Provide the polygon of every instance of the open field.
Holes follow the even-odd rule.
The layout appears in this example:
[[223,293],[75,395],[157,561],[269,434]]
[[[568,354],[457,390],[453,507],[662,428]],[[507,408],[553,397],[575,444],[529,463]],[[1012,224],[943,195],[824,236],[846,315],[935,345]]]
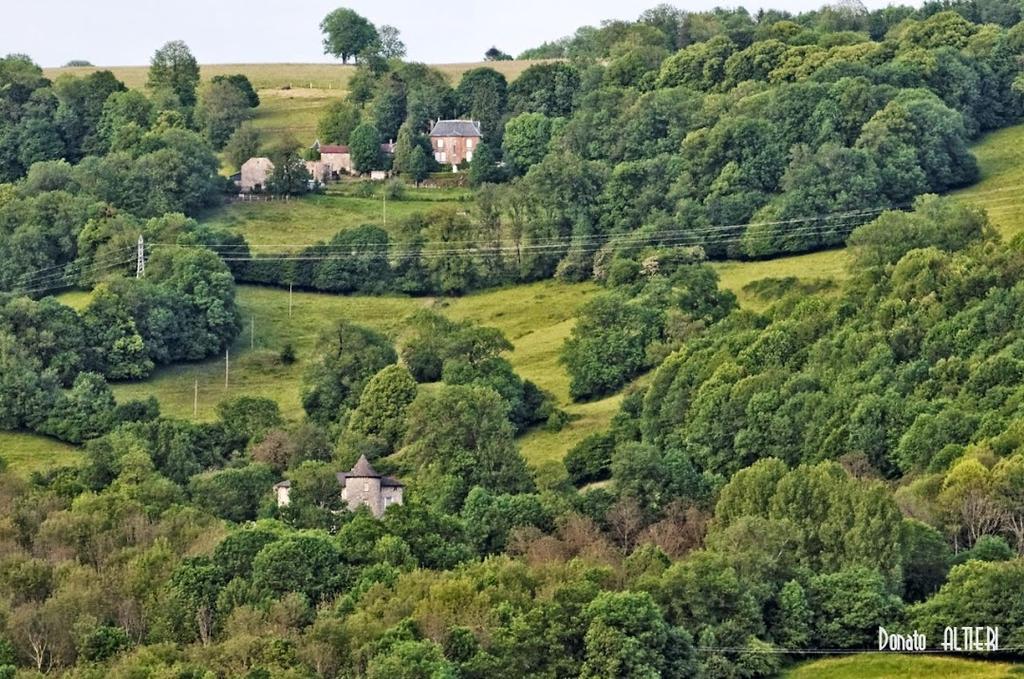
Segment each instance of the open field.
[[[508,356],[519,374],[551,392],[574,419],[561,433],[533,430],[520,439],[526,459],[548,476],[568,449],[588,434],[604,429],[617,411],[622,393],[593,403],[575,404],[568,399],[568,376],[557,360],[563,342],[571,331],[577,306],[600,288],[593,284],[568,285],[549,281],[448,299],[344,296],[303,292],[293,294],[293,315],[288,316],[288,291],[240,285],[239,300],[246,326],[231,351],[231,373],[227,389],[224,385],[224,358],[163,368],[145,382],[114,385],[119,400],[157,395],[165,415],[192,418],[196,385],[199,391],[197,418],[212,419],[219,400],[243,394],[272,396],[290,419],[301,416],[300,391],[301,375],[321,330],[334,319],[345,317],[396,337],[406,316],[419,307],[433,307],[455,319],[469,319],[502,329],[516,347]],[[382,205],[379,198],[357,198],[336,185],[326,194],[288,202],[237,203],[204,216],[204,222],[238,231],[254,245],[305,244],[329,238],[340,230],[366,223],[382,223]],[[1024,230],[1024,217],[1013,199],[1024,176],[1024,125],[987,135],[974,148],[982,168],[982,181],[956,195],[990,210],[990,216],[1005,237]],[[723,286],[735,292],[745,307],[759,309],[767,303],[743,290],[746,285],[759,279],[792,277],[842,280],[847,274],[847,253],[842,249],[763,261],[713,263]],[[0,433],[0,446],[13,451],[6,456],[21,472],[66,460],[75,450],[44,438]],[[388,220],[441,205],[470,206],[466,192],[411,189],[403,201],[388,201]],[[282,365],[277,357],[285,343],[292,343],[300,359],[293,366]],[[78,309],[88,302],[88,293],[71,292],[61,296],[62,301]],[[251,319],[256,321],[255,350],[251,350]]]
[[[384,205],[380,196],[365,198],[345,194],[342,186],[333,183],[326,194],[307,196],[297,200],[238,202],[210,212],[201,218],[204,223],[238,232],[252,245],[296,245],[295,250],[320,240],[328,240],[340,231],[369,223],[383,226]],[[465,190],[448,190],[407,188],[402,200],[389,200],[386,206],[388,223],[393,224],[404,216],[445,206],[469,209],[471,194]]]
[[[524,453],[536,468],[555,465],[572,446],[588,434],[604,429],[617,411],[622,393],[593,403],[573,404],[568,397],[568,376],[557,361],[562,344],[572,328],[575,308],[599,288],[591,284],[570,286],[551,281],[444,300],[391,297],[343,297],[311,293],[296,293],[293,318],[287,316],[287,291],[242,285],[238,294],[245,319],[256,318],[256,352],[249,351],[249,330],[245,329],[233,349],[234,374],[226,391],[223,385],[223,359],[163,369],[147,382],[116,386],[119,399],[157,395],[166,414],[191,418],[195,383],[199,380],[199,419],[212,418],[216,403],[227,395],[272,394],[289,418],[301,415],[299,395],[303,358],[309,358],[319,331],[334,318],[347,317],[395,336],[405,316],[419,306],[431,306],[454,318],[472,320],[502,329],[516,347],[509,357],[518,372],[552,393],[575,419],[559,433],[535,430],[520,439]],[[210,215],[206,222],[237,230],[254,244],[308,243],[328,238],[341,229],[368,222],[379,224],[382,206],[377,198],[364,199],[335,193],[284,203],[235,204]],[[1005,235],[1024,227],[1015,209],[1007,210],[1000,190],[1014,187],[1024,172],[1016,161],[1021,154],[1016,140],[1024,136],[1024,125],[987,136],[975,148],[983,169],[983,181],[960,195],[992,210],[993,219]],[[742,290],[748,283],[765,278],[797,277],[841,280],[847,276],[847,253],[842,249],[763,261],[714,263],[723,286],[735,292],[745,307],[759,309],[767,303]],[[389,202],[388,211],[392,217],[444,204],[464,205],[461,195],[426,189],[409,191],[409,200]],[[301,362],[287,367],[277,363],[276,352],[289,340],[296,347]],[[78,295],[69,301],[80,305],[83,301]]]
[[759,311],[767,305],[764,301],[744,291],[745,286],[755,281],[767,278],[781,278],[794,277],[804,279],[830,279],[839,282],[848,276],[847,266],[848,256],[844,248],[768,260],[745,262],[735,261],[713,262],[712,266],[720,276],[720,286],[735,293],[741,306]]
[[262,131],[267,141],[288,137],[292,137],[304,146],[312,145],[316,138],[318,122],[325,109],[331,101],[344,95],[344,90],[303,89],[293,90],[271,89],[258,92],[261,99],[260,105],[255,111],[251,124]]
[[[240,73],[246,75],[258,90],[288,88],[292,89],[343,90],[357,67],[338,63],[267,63],[213,64],[201,65],[201,77],[206,80],[216,76]],[[149,65],[128,66],[66,67],[44,69],[44,75],[51,79],[67,74],[82,76],[98,70],[109,70],[130,88],[141,88],[145,86]],[[527,68],[538,61],[514,61],[505,61],[438,64],[432,66],[446,75],[454,85],[465,71],[481,66],[488,66],[500,72],[511,82]]]
[[880,653],[870,653],[812,661],[800,664],[783,674],[784,679],[818,679],[825,676],[831,679],[916,679],[922,677],[933,679],[1000,679],[1021,676],[1024,666],[998,662],[989,662],[948,657],[918,655],[914,656]]
[[34,471],[41,471],[49,467],[76,464],[79,458],[75,447],[47,437],[25,433],[0,431],[0,458],[19,476],[26,477]]
[[[147,381],[114,385],[118,400],[156,396],[165,415],[192,419],[196,386],[198,385],[198,420],[213,419],[218,401],[240,395],[266,396],[277,400],[287,418],[301,417],[300,387],[303,370],[313,352],[319,333],[337,318],[348,318],[396,338],[406,317],[420,307],[434,308],[454,319],[469,319],[502,329],[516,347],[508,357],[518,373],[554,394],[562,406],[575,418],[561,433],[532,432],[522,439],[523,453],[534,464],[559,460],[575,442],[607,425],[621,397],[617,396],[591,403],[573,405],[568,399],[568,377],[558,362],[558,353],[573,324],[574,313],[580,304],[600,289],[592,283],[568,284],[548,281],[448,299],[392,297],[342,296],[304,292],[294,292],[292,316],[288,315],[288,291],[279,289],[240,285],[238,298],[246,326],[231,351],[229,385],[224,388],[224,357],[160,369]],[[287,342],[295,346],[298,362],[283,366],[277,356]],[[255,350],[251,349],[251,319],[256,321]]]
[[987,209],[992,222],[1007,240],[1024,230],[1024,202],[1020,197],[1024,191],[1024,124],[989,133],[970,148],[977,158],[981,171],[981,180],[972,186],[953,194]]

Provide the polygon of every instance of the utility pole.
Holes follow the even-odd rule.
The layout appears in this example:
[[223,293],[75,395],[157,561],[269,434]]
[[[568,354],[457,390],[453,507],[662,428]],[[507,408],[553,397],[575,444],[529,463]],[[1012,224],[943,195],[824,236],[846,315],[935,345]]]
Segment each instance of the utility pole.
[[292,315],[293,303],[293,285],[291,282],[289,285],[289,308],[288,306],[289,317],[293,316]]
[[194,397],[193,418],[197,420],[198,408],[198,379],[196,379],[194,383]]
[[137,279],[144,277],[145,269],[145,249],[143,236],[140,234],[137,247]]
[[229,372],[230,360],[229,353],[231,349],[227,348],[225,354],[225,389],[229,388]]
[[387,192],[386,185],[382,183],[383,208],[383,224],[386,228],[387,223],[386,202],[387,196]]

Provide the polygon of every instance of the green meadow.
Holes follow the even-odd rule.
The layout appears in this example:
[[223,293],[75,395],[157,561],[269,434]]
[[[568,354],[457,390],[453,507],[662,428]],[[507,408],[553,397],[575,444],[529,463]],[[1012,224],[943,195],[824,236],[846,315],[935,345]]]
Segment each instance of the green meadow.
[[36,471],[43,471],[49,467],[76,464],[79,458],[75,447],[44,436],[18,432],[0,432],[0,459],[20,476],[25,477]]
[[1024,675],[1021,665],[999,662],[991,662],[939,656],[869,653],[817,660],[799,664],[781,676],[785,679],[922,679],[1007,679]]
[[[277,401],[287,418],[301,418],[301,379],[322,330],[341,317],[370,327],[397,339],[407,317],[418,308],[432,308],[457,320],[471,320],[503,330],[515,347],[507,356],[519,374],[553,394],[573,419],[561,432],[533,431],[521,439],[524,455],[536,465],[559,460],[575,442],[605,426],[618,407],[620,395],[585,404],[573,404],[568,397],[568,377],[558,360],[559,349],[572,328],[576,308],[600,289],[594,283],[564,284],[553,280],[450,298],[429,298],[346,296],[306,292],[294,292],[289,315],[289,291],[273,288],[240,285],[238,298],[243,317],[243,330],[230,352],[225,386],[225,357],[162,368],[146,381],[114,385],[118,400],[157,396],[164,414],[181,418],[213,419],[220,400],[242,395],[265,396]],[[298,361],[288,366],[278,358],[286,343],[294,346]]]
[[293,251],[322,240],[327,241],[340,231],[368,223],[387,227],[395,224],[404,217],[442,207],[470,209],[472,196],[468,190],[458,189],[406,188],[402,200],[384,200],[380,189],[371,198],[352,195],[351,184],[330,184],[326,193],[287,201],[240,201],[213,211],[203,217],[202,221],[212,226],[232,230],[245,237],[252,246],[289,246]]

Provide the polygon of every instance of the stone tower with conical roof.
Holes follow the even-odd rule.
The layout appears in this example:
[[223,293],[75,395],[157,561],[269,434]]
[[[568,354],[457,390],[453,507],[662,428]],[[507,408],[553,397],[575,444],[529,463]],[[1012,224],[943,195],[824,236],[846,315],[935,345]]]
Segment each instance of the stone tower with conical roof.
[[[340,489],[341,498],[348,510],[355,511],[365,505],[375,517],[381,517],[389,506],[403,503],[404,485],[393,477],[380,475],[372,466],[365,456],[361,456],[350,472],[340,472],[336,474]],[[278,507],[284,507],[290,504],[291,481],[286,480],[274,485]]]
[[375,470],[363,454],[350,472],[338,474],[339,481],[343,483],[342,496],[350,511],[355,511],[362,506],[367,506],[375,517],[380,517],[390,504],[401,504],[403,497],[403,485],[395,479],[383,476]]

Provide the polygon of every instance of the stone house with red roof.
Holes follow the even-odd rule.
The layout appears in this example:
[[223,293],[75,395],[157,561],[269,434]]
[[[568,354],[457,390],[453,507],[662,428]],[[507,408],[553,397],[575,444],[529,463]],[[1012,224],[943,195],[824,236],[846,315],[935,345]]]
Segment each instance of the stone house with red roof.
[[340,178],[341,174],[353,174],[353,168],[351,155],[349,147],[344,145],[321,144],[319,140],[314,143],[313,148],[319,152],[321,165],[330,171],[335,179]]

